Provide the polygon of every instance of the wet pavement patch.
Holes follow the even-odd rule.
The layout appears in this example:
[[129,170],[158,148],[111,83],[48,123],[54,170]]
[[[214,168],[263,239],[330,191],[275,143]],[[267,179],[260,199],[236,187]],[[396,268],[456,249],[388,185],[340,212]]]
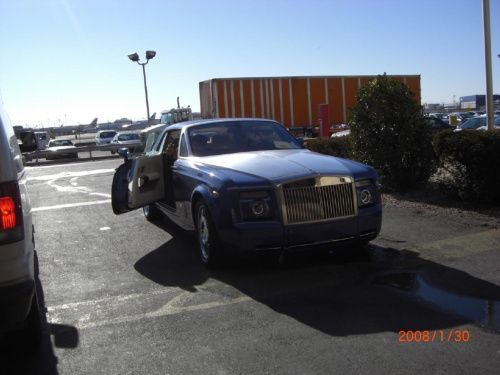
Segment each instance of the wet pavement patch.
[[[500,288],[459,271],[432,269],[425,269],[416,271],[397,272],[374,275],[370,285],[394,288],[404,291],[412,299],[416,299],[432,306],[443,312],[464,318],[486,330],[500,333]],[[449,276],[453,276],[455,272],[455,283],[449,284]]]

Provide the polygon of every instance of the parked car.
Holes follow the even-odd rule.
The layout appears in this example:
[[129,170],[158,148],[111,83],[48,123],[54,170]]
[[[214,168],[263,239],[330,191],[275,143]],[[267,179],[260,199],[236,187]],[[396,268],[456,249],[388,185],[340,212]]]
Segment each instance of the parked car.
[[456,116],[457,118],[457,125],[462,124],[469,120],[470,119],[475,117],[475,112],[455,112],[457,113],[452,113],[448,116]]
[[439,118],[428,117],[424,117],[425,120],[429,123],[432,128],[433,133],[434,132],[438,132],[438,131],[455,129],[455,127],[450,125]]
[[[497,115],[494,120],[494,129],[496,130],[500,129],[500,115]],[[487,124],[484,125],[479,127],[478,126],[477,130],[488,130]]]
[[287,252],[362,245],[376,238],[381,228],[382,215],[379,178],[374,168],[357,162],[316,153],[306,149],[278,122],[261,119],[210,119],[179,123],[165,128],[151,150],[143,156],[131,158],[127,149],[118,150],[126,161],[116,170],[112,185],[112,210],[118,215],[141,207],[147,220],[151,220],[164,214],[181,227],[195,232],[202,262],[209,267],[219,265],[226,256],[252,256],[258,254],[275,254],[280,257]]
[[53,140],[49,141],[46,151],[49,151],[53,154],[46,154],[46,160],[53,160],[63,158],[78,158],[78,153],[75,146],[71,140],[65,139],[59,140]]
[[[131,152],[135,147],[140,145],[140,139],[139,134],[132,132],[127,132],[129,133],[122,132],[124,133],[117,133],[113,138],[110,143],[110,144],[117,145],[122,145],[124,146],[131,145],[128,147]],[[112,150],[111,149],[111,154],[115,154],[116,151]]]
[[346,129],[348,130],[345,130],[337,132],[331,134],[331,137],[340,137],[349,136],[350,134],[350,129]]
[[42,332],[40,319],[36,285],[36,256],[34,242],[34,229],[29,196],[27,190],[27,179],[20,149],[13,128],[5,111],[0,101],[0,334],[6,335],[10,337],[7,341],[17,343],[27,347],[35,347],[41,342]]
[[487,124],[487,120],[486,116],[482,116],[474,117],[457,126],[457,128],[453,131],[458,132],[464,130],[475,130]]
[[96,145],[100,145],[109,144],[113,138],[117,133],[116,131],[112,130],[101,130],[96,133],[95,138]]
[[[450,125],[442,120],[436,117],[424,117],[424,120],[426,120],[432,128],[433,131],[435,132],[443,130],[448,130],[455,129],[455,127]],[[350,129],[346,130],[340,132],[332,133],[331,137],[339,137],[350,136]]]
[[437,118],[443,121],[444,122],[449,124],[449,116],[447,114],[441,113],[431,113],[433,114],[428,114],[427,117],[433,118]]

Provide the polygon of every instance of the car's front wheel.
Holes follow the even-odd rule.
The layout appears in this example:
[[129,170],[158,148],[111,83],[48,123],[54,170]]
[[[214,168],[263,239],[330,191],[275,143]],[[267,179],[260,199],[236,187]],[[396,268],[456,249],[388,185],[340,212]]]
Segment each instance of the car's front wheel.
[[213,268],[221,265],[224,259],[224,255],[220,247],[220,241],[210,212],[204,200],[200,198],[196,205],[196,233],[199,251],[201,259],[204,265],[210,268]]
[[144,215],[148,221],[153,221],[151,220],[159,219],[161,216],[161,212],[156,207],[154,203],[150,205],[148,205],[143,207],[143,211]]

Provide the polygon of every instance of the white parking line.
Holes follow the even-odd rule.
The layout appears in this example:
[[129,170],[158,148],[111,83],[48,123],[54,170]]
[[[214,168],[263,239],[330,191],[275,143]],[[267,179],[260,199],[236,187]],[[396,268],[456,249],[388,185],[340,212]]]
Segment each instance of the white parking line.
[[32,210],[33,212],[50,210],[59,209],[69,208],[81,206],[86,206],[98,204],[102,204],[107,203],[107,204],[111,203],[111,199],[106,199],[108,200],[93,201],[87,202],[83,202],[68,204],[50,206],[33,208]]
[[114,174],[115,169],[95,169],[97,170],[84,171],[74,172],[76,171],[59,172],[55,174],[50,175],[46,175],[34,177],[28,176],[27,181],[49,181],[56,180],[62,178],[70,178],[88,176],[98,174]]
[[[110,174],[114,173],[115,169],[99,169],[95,170],[78,172],[73,171],[59,172],[55,174],[51,174],[28,178],[28,181],[46,181],[47,185],[62,193],[79,193],[93,196],[97,196],[108,199],[102,200],[55,205],[53,206],[37,207],[32,209],[33,212],[60,209],[71,208],[75,207],[93,205],[106,203],[108,205],[111,201],[111,194],[95,192],[90,187],[79,185],[78,180],[83,177],[100,174]],[[60,180],[69,178],[70,187],[62,184],[61,184]]]

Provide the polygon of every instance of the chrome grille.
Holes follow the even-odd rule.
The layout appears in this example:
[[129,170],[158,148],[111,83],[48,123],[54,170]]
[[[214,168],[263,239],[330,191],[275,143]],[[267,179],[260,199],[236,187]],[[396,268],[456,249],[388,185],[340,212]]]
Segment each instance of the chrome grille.
[[314,186],[303,186],[293,187],[292,183],[290,187],[283,187],[283,192],[285,207],[284,206],[287,223],[294,223],[318,221],[356,215],[353,194],[353,184],[344,182],[326,185],[318,184],[317,180]]

